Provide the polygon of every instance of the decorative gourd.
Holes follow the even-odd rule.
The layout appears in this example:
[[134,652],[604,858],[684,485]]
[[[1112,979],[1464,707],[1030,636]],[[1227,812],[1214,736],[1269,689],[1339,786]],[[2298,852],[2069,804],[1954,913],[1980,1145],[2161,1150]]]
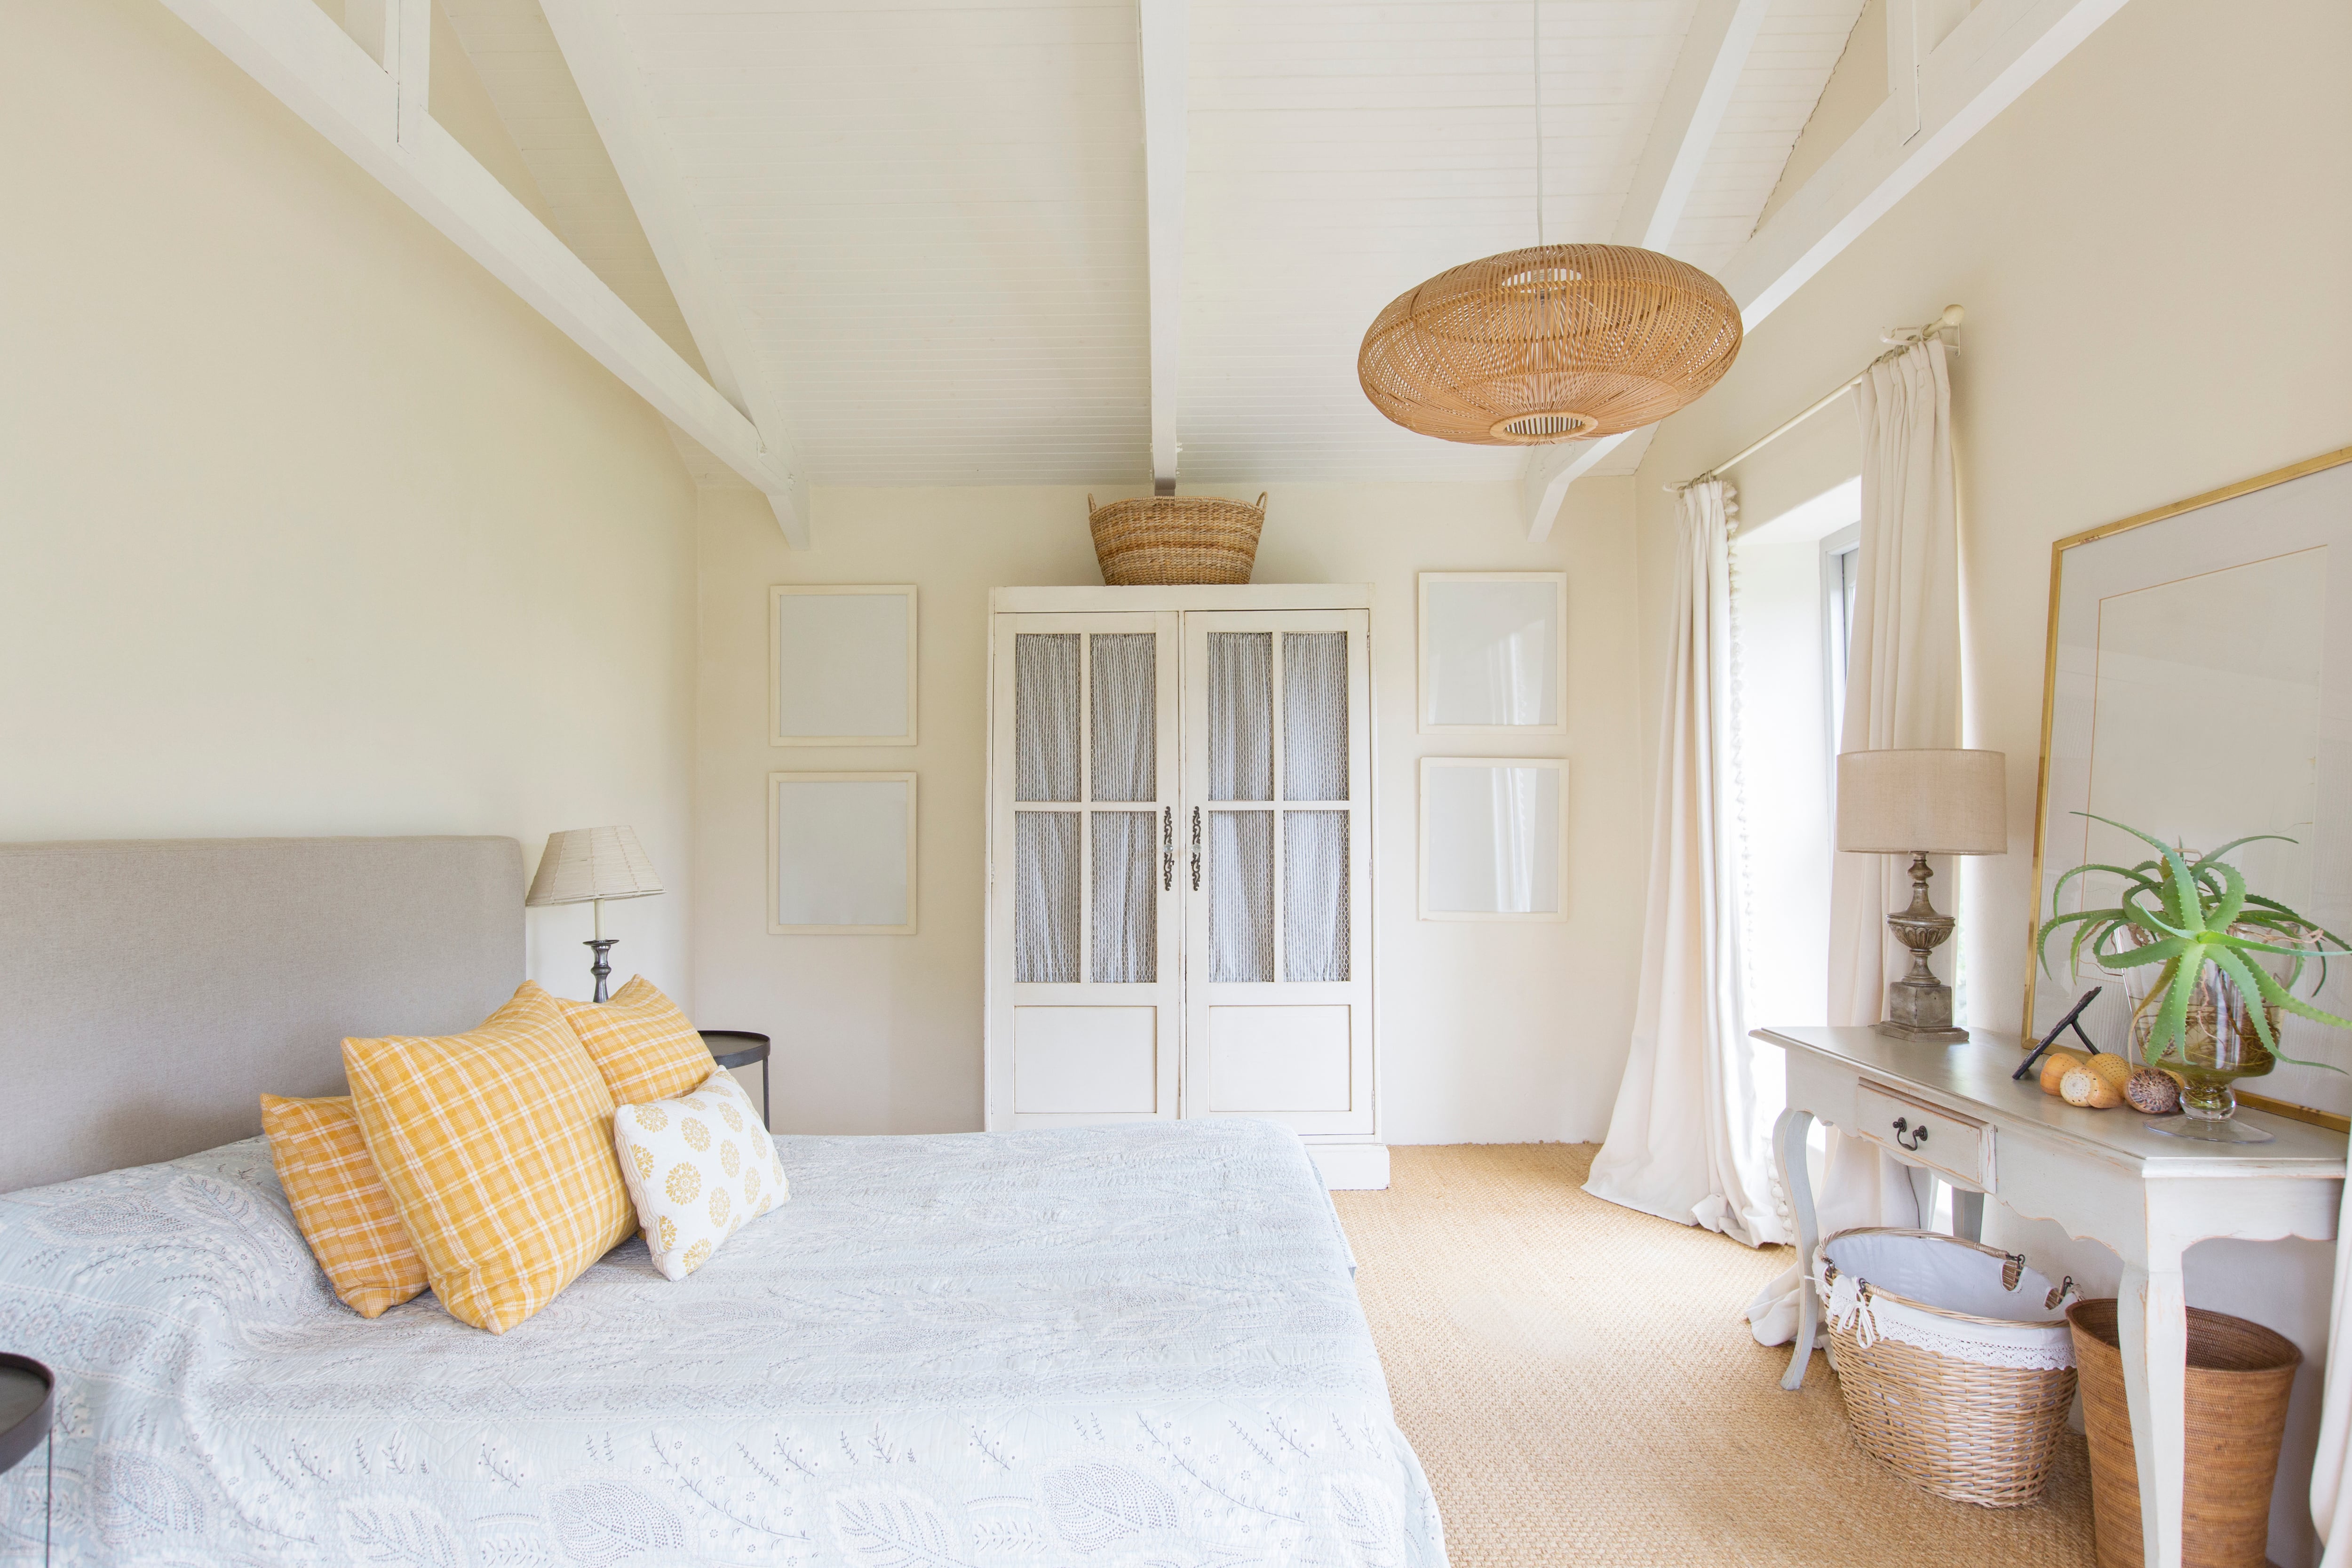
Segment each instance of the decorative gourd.
[[2101,1052],[2092,1056],[2086,1064],[2090,1069],[2104,1079],[2121,1094],[2134,1071],[2133,1064],[2121,1056],[2106,1052]]
[[2123,1090],[2125,1099],[2136,1110],[2151,1115],[2168,1114],[2179,1110],[2180,1100],[2179,1083],[2170,1074],[2149,1068],[2140,1068],[2133,1071]]
[[2045,1055],[2040,1072],[2040,1086],[2045,1094],[2059,1095],[2061,1082],[2067,1072],[2086,1065],[2086,1058],[2074,1052],[2053,1049]]
[[2061,1080],[2060,1094],[2068,1103],[2085,1108],[2101,1110],[2115,1107],[2122,1102],[2122,1096],[2107,1079],[2084,1064],[2069,1070]]

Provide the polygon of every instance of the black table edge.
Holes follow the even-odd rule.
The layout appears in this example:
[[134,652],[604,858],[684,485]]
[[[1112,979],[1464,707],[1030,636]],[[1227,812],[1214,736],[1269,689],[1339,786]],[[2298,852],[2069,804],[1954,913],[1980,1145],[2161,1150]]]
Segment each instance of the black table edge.
[[55,1374],[47,1365],[32,1358],[10,1352],[0,1352],[0,1367],[29,1373],[43,1381],[47,1391],[36,1407],[0,1435],[0,1474],[8,1471],[24,1459],[47,1438],[54,1417],[57,1391]]

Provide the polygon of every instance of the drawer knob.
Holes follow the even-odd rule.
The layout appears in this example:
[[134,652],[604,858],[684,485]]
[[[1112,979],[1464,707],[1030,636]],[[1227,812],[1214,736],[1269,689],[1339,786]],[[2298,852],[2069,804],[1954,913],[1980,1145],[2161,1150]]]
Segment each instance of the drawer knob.
[[1906,1118],[1897,1117],[1892,1124],[1897,1145],[1906,1151],[1916,1152],[1928,1139],[1929,1128],[1923,1123],[1915,1129],[1910,1128]]

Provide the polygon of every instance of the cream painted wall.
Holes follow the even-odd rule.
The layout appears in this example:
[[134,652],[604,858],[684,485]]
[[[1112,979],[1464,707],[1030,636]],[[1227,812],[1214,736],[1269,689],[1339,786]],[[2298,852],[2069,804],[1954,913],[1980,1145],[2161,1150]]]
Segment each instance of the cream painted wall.
[[[2194,0],[2134,0],[1762,325],[1718,389],[1663,427],[1639,474],[1645,694],[1660,689],[1671,519],[1658,486],[1704,469],[1840,383],[1877,353],[1885,327],[1924,321],[1952,300],[1969,311],[1953,377],[1962,517],[1968,743],[2008,753],[2011,853],[1965,863],[1963,921],[1979,1026],[2016,1030],[2023,984],[2050,543],[2057,538],[2352,442],[2352,188],[2345,160],[2352,142],[2352,10],[2333,0],[2290,0],[2220,14]],[[2189,1258],[2190,1301],[2273,1323],[2305,1348],[2270,1545],[2285,1568],[2313,1560],[2313,1536],[2302,1514],[2328,1286],[2329,1248],[2305,1244],[2207,1243]],[[2114,1289],[2113,1258],[2011,1216],[2002,1234],[2100,1289]]]
[[[695,948],[702,1021],[777,1036],[777,1124],[789,1130],[864,1131],[970,1129],[980,1125],[987,589],[1003,584],[1098,584],[1080,491],[1066,489],[818,489],[815,552],[787,552],[765,504],[749,492],[705,491],[701,535],[702,616]],[[1275,489],[1256,582],[1372,582],[1373,675],[1378,713],[1378,1020],[1384,1133],[1394,1143],[1598,1138],[1604,1131],[1626,1045],[1643,864],[1634,732],[1631,481],[1582,486],[1547,544],[1525,542],[1509,486],[1319,486]],[[1564,569],[1570,573],[1570,734],[1564,742],[1430,744],[1413,733],[1415,571]],[[1551,927],[1422,922],[1414,912],[1416,768],[1420,754],[1488,752],[1571,757],[1571,920]],[[772,769],[913,768],[920,773],[920,933],[911,938],[765,935],[765,774]],[[914,748],[782,749],[767,743],[767,587],[786,582],[914,582],[921,587],[919,745]]]
[[[550,829],[616,821],[636,826],[672,894],[609,908],[618,962],[689,997],[694,497],[657,418],[632,394],[152,0],[9,6],[9,48],[0,52],[0,140],[21,153],[0,166],[0,838],[477,833],[515,836],[533,862]],[[585,994],[584,910],[531,911],[530,971],[555,989]]]

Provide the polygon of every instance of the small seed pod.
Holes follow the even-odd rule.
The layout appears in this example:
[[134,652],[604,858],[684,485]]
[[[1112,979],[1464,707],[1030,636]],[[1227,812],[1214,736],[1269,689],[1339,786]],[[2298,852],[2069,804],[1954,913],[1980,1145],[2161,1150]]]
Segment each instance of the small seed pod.
[[2060,1093],[2060,1085],[2066,1073],[2085,1065],[2085,1058],[2075,1053],[2054,1049],[2045,1054],[2039,1074],[2040,1086],[2044,1093],[2054,1095]]
[[2122,1097],[2104,1077],[2083,1066],[2068,1071],[2061,1081],[2060,1095],[2070,1104],[2091,1109],[2104,1109],[2115,1107],[2122,1102]]
[[2120,1094],[2133,1072],[2133,1065],[2123,1057],[2109,1052],[2101,1052],[2090,1058],[2087,1064],[2090,1068],[2107,1080]]
[[2136,1110],[2151,1115],[2168,1114],[2178,1110],[2180,1102],[2179,1085],[2169,1074],[2142,1066],[2133,1071],[2124,1089],[2125,1098]]

